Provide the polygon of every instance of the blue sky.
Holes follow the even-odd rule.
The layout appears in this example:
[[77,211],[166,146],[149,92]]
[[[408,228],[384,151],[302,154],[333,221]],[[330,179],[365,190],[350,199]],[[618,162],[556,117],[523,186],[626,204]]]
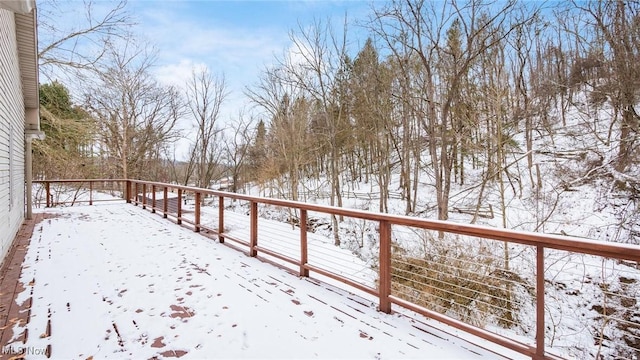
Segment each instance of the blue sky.
[[[246,115],[250,105],[243,93],[245,87],[255,84],[264,68],[274,63],[276,57],[282,58],[291,45],[290,34],[292,30],[298,32],[300,27],[310,26],[315,19],[325,21],[330,18],[335,28],[341,29],[346,13],[349,24],[365,19],[370,12],[371,0],[338,1],[334,0],[298,1],[217,1],[210,0],[192,1],[162,1],[130,0],[129,7],[137,21],[136,32],[157,46],[158,59],[154,74],[158,80],[166,84],[184,86],[194,67],[206,66],[213,74],[225,77],[229,94],[221,110],[221,120],[225,123],[237,120],[241,110]],[[179,158],[188,151],[188,139],[178,142],[176,152]],[[191,126],[186,119],[179,125],[187,134]],[[349,33],[357,31],[355,25],[349,25]],[[357,40],[356,47],[363,43],[367,39]]]
[[[262,71],[288,52],[291,45],[290,31],[299,32],[300,27],[311,26],[316,19],[325,22],[330,19],[335,29],[341,29],[346,15],[349,23],[349,41],[353,41],[352,34],[363,30],[354,24],[369,17],[372,1],[380,5],[382,0],[289,0],[271,1],[253,0],[249,1],[191,0],[128,0],[127,9],[136,24],[132,30],[139,39],[146,40],[157,49],[157,56],[153,76],[162,83],[184,87],[194,68],[206,67],[215,75],[225,77],[229,95],[222,109],[222,121],[237,119],[239,112],[249,106],[243,92],[246,87],[256,83]],[[46,46],[60,37],[87,25],[85,1],[76,0],[66,1],[48,0],[37,0],[40,21],[39,28],[40,46]],[[93,0],[91,9],[95,19],[99,19],[116,6],[119,0]],[[99,53],[102,49],[94,49],[91,41],[81,40],[77,43],[67,43],[64,47],[87,46],[86,51]],[[66,79],[74,97],[82,101],[82,89],[75,86],[74,80]],[[48,82],[58,77],[65,83],[65,74],[54,71],[47,76],[41,76],[41,81]],[[354,40],[354,51],[358,51],[366,39]],[[190,127],[189,119],[185,119],[179,126],[187,132]]]
[[322,0],[316,1],[156,1],[132,0],[129,5],[138,23],[136,32],[154,43],[158,49],[158,62],[155,71],[160,81],[171,83],[181,83],[188,77],[193,67],[206,65],[212,72],[219,75],[224,74],[231,92],[230,101],[239,102],[243,87],[256,82],[261,70],[273,63],[276,56],[282,56],[290,46],[289,31],[311,25],[314,19],[325,20],[329,18],[336,27],[340,28],[346,13],[350,22],[366,18],[370,8],[370,2],[365,0],[339,1]]

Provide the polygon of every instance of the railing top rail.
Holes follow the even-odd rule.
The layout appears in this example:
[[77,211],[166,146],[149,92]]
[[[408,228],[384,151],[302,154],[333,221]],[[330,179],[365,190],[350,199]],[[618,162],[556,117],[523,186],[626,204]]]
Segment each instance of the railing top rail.
[[90,182],[123,182],[128,180],[126,179],[48,179],[46,180],[34,180],[31,182],[36,183],[52,183],[56,182],[67,183]]
[[208,189],[150,181],[119,179],[75,179],[73,180],[46,180],[37,182],[69,182],[92,181],[130,181],[134,183],[153,185],[212,195],[265,204],[319,212],[375,221],[386,221],[392,224],[414,227],[434,231],[440,231],[464,235],[510,242],[533,246],[541,246],[547,248],[640,262],[640,246],[628,244],[615,243],[572,237],[496,228],[481,225],[454,223],[450,221],[432,220],[401,215],[394,215],[354,209],[349,209],[326,205],[312,204],[289,200],[268,198]]

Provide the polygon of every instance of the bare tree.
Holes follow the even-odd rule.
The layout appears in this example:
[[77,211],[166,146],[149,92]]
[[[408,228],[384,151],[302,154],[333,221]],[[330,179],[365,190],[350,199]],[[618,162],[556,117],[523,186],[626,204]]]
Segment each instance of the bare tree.
[[459,130],[464,124],[464,98],[470,74],[481,54],[499,44],[512,32],[529,19],[523,18],[510,22],[517,3],[513,0],[499,4],[477,0],[459,2],[455,0],[439,2],[401,0],[392,2],[389,6],[376,10],[375,16],[376,20],[371,29],[385,41],[403,72],[412,74],[411,62],[405,60],[416,58],[419,64],[418,76],[409,75],[412,80],[412,92],[405,95],[424,131],[427,139],[427,147],[430,158],[436,196],[438,219],[448,220],[450,193],[456,157],[463,135]]
[[287,72],[284,68],[273,68],[265,71],[255,86],[247,90],[247,95],[257,107],[263,110],[270,121],[268,125],[269,131],[266,141],[264,163],[260,165],[260,182],[264,183],[280,177],[286,178],[286,189],[279,189],[283,192],[289,193],[291,199],[297,200],[299,190],[301,169],[307,164],[310,156],[314,156],[316,151],[312,150],[312,142],[309,136],[311,106],[308,99],[304,98],[301,89],[290,81],[286,80]]
[[108,163],[114,167],[111,175],[126,178],[147,178],[154,179],[154,167],[161,165],[161,155],[166,144],[176,140],[178,136],[175,126],[178,119],[183,115],[184,109],[179,93],[175,88],[158,84],[149,74],[149,69],[154,60],[153,51],[146,46],[139,46],[131,39],[126,39],[121,44],[109,46],[106,51],[104,65],[98,68],[93,82],[89,84],[85,96],[86,105],[90,112],[97,120],[103,158],[108,159]]
[[221,156],[219,136],[221,130],[218,126],[220,119],[221,108],[228,94],[224,76],[214,76],[205,68],[193,70],[191,78],[188,82],[186,91],[189,107],[195,122],[195,140],[192,144],[190,152],[189,168],[196,172],[196,186],[205,188],[209,187],[212,180],[221,175]]
[[231,123],[229,130],[223,142],[224,159],[230,173],[231,181],[231,191],[236,192],[245,183],[244,175],[246,174],[247,166],[246,160],[249,154],[251,147],[251,140],[253,136],[252,130],[253,124],[251,120],[247,120],[245,114],[240,111],[237,121]]
[[[38,54],[41,74],[46,78],[55,79],[64,73],[77,77],[80,71],[96,69],[100,60],[107,54],[108,49],[107,44],[129,36],[129,29],[135,24],[127,9],[127,1],[84,1],[80,7],[77,2],[66,2],[54,0],[38,2],[39,49]],[[62,14],[69,16],[77,15],[72,23],[60,21]]]
[[[638,144],[638,135],[640,131],[640,116],[636,110],[640,85],[640,68],[637,64],[640,60],[640,2],[618,0],[616,1],[590,1],[585,4],[581,2],[574,2],[575,6],[581,11],[589,15],[591,19],[588,23],[596,32],[596,38],[602,39],[597,42],[603,44],[603,55],[613,71],[611,76],[607,79],[602,79],[607,84],[601,88],[612,101],[617,113],[621,114],[620,132],[617,158],[615,162],[615,171],[624,172],[632,165],[637,164]],[[619,181],[623,184],[627,181]]]
[[267,160],[267,128],[264,120],[260,119],[252,132],[253,136],[252,140],[249,146],[246,162],[246,176],[253,181],[260,181],[260,169]]
[[[281,66],[287,71],[288,77],[284,80],[291,81],[298,87],[304,91],[306,96],[313,100],[316,112],[314,123],[314,134],[319,144],[326,152],[328,163],[328,173],[331,190],[330,205],[342,206],[342,171],[341,160],[343,156],[342,151],[351,134],[348,116],[346,94],[347,86],[346,41],[347,29],[346,18],[341,38],[337,36],[330,22],[315,21],[313,25],[309,27],[300,26],[298,32],[291,32],[290,37],[293,44],[291,52],[296,56],[289,56],[281,60]],[[338,234],[338,219],[332,214],[332,220],[334,232],[334,244],[340,245]]]
[[[388,212],[389,185],[391,178],[391,169],[393,160],[391,156],[391,143],[390,139],[399,128],[392,121],[392,76],[390,66],[380,63],[377,49],[374,48],[372,39],[368,39],[355,59],[350,73],[351,101],[351,114],[354,124],[354,137],[360,154],[358,166],[365,168],[365,179],[369,180],[369,173],[380,188],[379,212]],[[406,150],[410,150],[409,144],[401,144],[402,150],[401,155],[406,154],[403,145],[407,145]],[[403,179],[408,179],[406,172],[406,167],[402,165]],[[401,163],[405,166],[404,160],[411,161],[407,158],[401,156]],[[411,196],[409,195],[406,200],[411,204]],[[402,181],[403,189],[407,183]],[[408,120],[408,117],[402,119]]]
[[[93,153],[97,148],[95,142],[98,137],[94,119],[76,104],[83,91],[85,80],[82,75],[95,74],[100,62],[108,52],[107,44],[126,37],[133,22],[127,10],[127,1],[96,2],[89,0],[82,3],[48,0],[38,1],[38,9],[39,47],[38,51],[40,80],[49,80],[50,84],[43,85],[41,99],[45,100],[41,107],[43,130],[47,136],[45,142],[34,144],[36,160],[33,164],[41,171],[50,175],[54,173],[71,175],[66,177],[100,177],[109,175],[109,169],[103,166],[104,161]],[[66,17],[73,17],[73,21],[61,21]],[[63,110],[59,107],[63,105],[72,109]],[[84,145],[77,148],[79,138]],[[51,103],[52,97],[61,102]]]

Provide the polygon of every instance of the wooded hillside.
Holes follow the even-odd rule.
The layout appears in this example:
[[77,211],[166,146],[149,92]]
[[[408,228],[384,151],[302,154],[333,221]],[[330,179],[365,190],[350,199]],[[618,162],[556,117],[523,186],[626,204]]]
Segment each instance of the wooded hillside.
[[[322,19],[290,31],[291,47],[246,88],[247,104],[252,110],[233,119],[223,119],[220,111],[227,94],[224,75],[196,68],[184,90],[159,84],[148,71],[155,61],[153,48],[131,35],[126,3],[119,3],[103,18],[95,19],[86,32],[77,31],[41,47],[44,70],[64,69],[83,85],[53,82],[42,87],[43,126],[49,138],[35,149],[38,177],[133,177],[205,186],[229,176],[232,191],[244,191],[257,184],[264,194],[304,200],[310,192],[327,192],[328,203],[342,207],[345,196],[359,191],[376,192],[374,210],[445,219],[462,214],[461,221],[475,222],[489,218],[492,225],[525,230],[573,233],[557,226],[544,229],[546,224],[562,207],[563,199],[587,184],[598,193],[600,207],[612,207],[620,231],[607,240],[639,243],[637,199],[640,188],[638,91],[640,86],[640,3],[636,1],[602,1],[542,3],[511,1],[498,2],[478,1],[406,1],[374,2],[368,18],[340,24]],[[95,32],[101,52],[83,63],[66,61],[60,47],[77,37],[91,36]],[[188,160],[176,159],[171,146],[181,135],[175,124],[183,119],[194,119],[198,125]],[[531,214],[529,219],[514,220],[509,218],[510,207],[516,206]],[[402,198],[403,209],[390,208],[389,199]],[[78,101],[72,103],[67,88],[79,89]],[[350,36],[355,28],[359,38]]]

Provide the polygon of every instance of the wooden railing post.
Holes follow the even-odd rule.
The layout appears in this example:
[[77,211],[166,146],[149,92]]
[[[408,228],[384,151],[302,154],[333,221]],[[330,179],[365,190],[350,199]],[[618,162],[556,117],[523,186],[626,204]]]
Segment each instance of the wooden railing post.
[[93,192],[93,181],[89,181],[90,193],[89,205],[93,205],[93,200],[92,196]]
[[300,276],[305,277],[309,277],[309,270],[305,267],[308,261],[308,255],[307,232],[307,209],[300,209],[300,252],[301,250],[300,259]]
[[258,232],[258,218],[257,203],[251,200],[250,207],[250,235],[249,252],[249,256],[253,257],[257,256]]
[[135,192],[134,197],[134,204],[137,206],[139,202],[139,185],[136,181],[134,187]]
[[51,203],[50,196],[51,196],[50,189],[50,182],[47,181],[45,184],[46,196],[46,206],[47,208],[51,207]]
[[168,206],[168,189],[165,185],[163,188],[163,200],[164,198],[163,207],[163,218],[167,218]]
[[391,303],[389,297],[391,293],[391,226],[389,222],[381,219],[380,224],[380,239],[379,262],[379,311],[386,313],[391,313]]
[[183,202],[182,195],[182,189],[178,189],[178,193],[177,210],[177,224],[182,224],[182,200]]
[[224,236],[222,235],[224,232],[224,198],[223,196],[219,196],[219,203],[218,224],[218,238],[220,243],[224,243]]
[[540,245],[537,246],[536,261],[536,350],[535,359],[544,359],[545,355],[545,286],[544,263],[544,247]]
[[146,196],[147,194],[146,183],[143,183],[142,186],[142,208],[145,209],[146,209]]
[[195,193],[195,204],[194,225],[194,231],[196,232],[200,232],[200,221],[201,203],[202,195],[199,191]]
[[127,203],[131,203],[131,182],[130,180],[126,180],[125,185],[125,193],[126,201]]
[[152,185],[152,211],[150,212],[155,213],[156,211],[156,186],[154,185]]

